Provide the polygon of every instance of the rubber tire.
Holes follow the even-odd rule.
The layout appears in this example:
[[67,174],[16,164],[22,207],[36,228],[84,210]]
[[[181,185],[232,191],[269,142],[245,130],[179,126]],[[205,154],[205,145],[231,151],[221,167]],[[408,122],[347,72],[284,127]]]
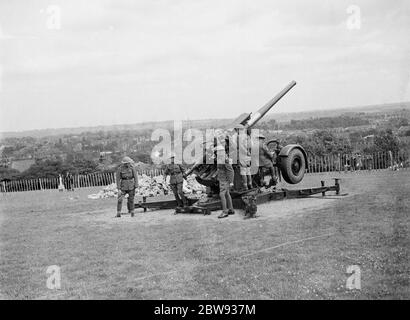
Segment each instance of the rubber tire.
[[[282,175],[285,181],[290,184],[296,184],[302,181],[306,169],[306,165],[305,158],[303,153],[300,149],[296,148],[291,150],[287,156],[280,156],[280,167]],[[300,163],[300,168],[298,174],[295,174],[292,169],[292,163],[299,159]]]

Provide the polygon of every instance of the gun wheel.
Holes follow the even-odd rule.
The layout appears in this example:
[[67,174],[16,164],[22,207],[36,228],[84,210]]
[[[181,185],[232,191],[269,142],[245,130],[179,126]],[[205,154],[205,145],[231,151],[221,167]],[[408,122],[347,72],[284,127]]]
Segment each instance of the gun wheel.
[[300,182],[303,178],[305,173],[306,165],[304,155],[300,149],[295,148],[289,152],[288,156],[284,157],[281,157],[280,162],[280,167],[284,180],[288,183],[292,184],[296,184]]

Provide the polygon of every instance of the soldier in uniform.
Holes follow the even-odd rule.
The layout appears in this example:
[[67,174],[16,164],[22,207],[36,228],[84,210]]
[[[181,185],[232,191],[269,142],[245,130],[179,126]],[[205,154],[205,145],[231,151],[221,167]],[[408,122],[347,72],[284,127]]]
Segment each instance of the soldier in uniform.
[[126,194],[128,194],[128,200],[127,205],[128,211],[133,218],[134,214],[134,202],[135,190],[138,186],[138,178],[137,173],[133,165],[134,161],[128,157],[124,157],[119,168],[117,172],[117,187],[118,191],[117,210],[117,217],[121,217],[122,201]]
[[[217,153],[221,153],[222,157],[220,157],[220,154],[217,155],[218,159],[217,168],[217,179],[219,183],[220,195],[221,202],[222,206],[222,213],[217,218],[224,218],[231,214],[234,214],[235,212],[233,208],[232,199],[230,195],[230,189],[233,185],[234,177],[234,171],[232,165],[229,160],[229,157],[226,155],[224,146],[219,146],[214,149]],[[220,158],[224,162],[219,163]]]
[[166,165],[164,171],[164,181],[169,174],[170,178],[170,186],[174,194],[178,207],[185,207],[187,203],[186,197],[183,192],[183,181],[185,177],[185,170],[181,164],[175,164],[174,159],[175,161],[175,155],[173,154],[170,159],[171,159],[171,163]]
[[242,189],[244,190],[253,189],[252,183],[251,170],[251,142],[250,138],[246,132],[244,126],[240,125],[236,125],[233,129],[234,130],[233,134],[231,138],[231,145],[237,155],[240,172],[240,174],[242,181]]
[[[265,139],[266,139],[264,135],[260,134],[259,137],[259,166],[269,170],[269,172],[272,178],[272,182],[275,186],[277,182],[276,174],[274,168],[273,163],[275,159],[274,155],[269,151],[265,143]],[[263,180],[260,182],[263,182],[264,176],[262,175],[261,179]]]

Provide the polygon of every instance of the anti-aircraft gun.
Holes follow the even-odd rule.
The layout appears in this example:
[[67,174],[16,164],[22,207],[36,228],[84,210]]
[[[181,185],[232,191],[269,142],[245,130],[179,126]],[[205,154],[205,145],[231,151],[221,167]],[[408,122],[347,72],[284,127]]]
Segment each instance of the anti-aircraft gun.
[[[282,147],[278,140],[271,140],[266,143],[268,147],[274,145],[275,147],[273,151],[276,155],[276,163],[273,163],[285,181],[290,184],[297,184],[303,179],[307,162],[307,158],[306,153],[302,146],[296,144],[292,144]],[[203,161],[193,166],[186,174],[195,173],[197,181],[211,189],[212,193],[217,193],[218,189],[218,184],[216,180],[216,165],[209,161],[209,157],[216,157],[212,153],[212,148],[217,145],[216,137],[214,141],[208,142],[204,144],[204,156]],[[262,107],[254,113],[244,113],[237,117],[226,129],[235,129],[246,131],[248,135],[251,130],[266,114],[272,107],[296,85],[296,81],[292,81],[282,90]],[[234,166],[235,172],[234,190],[239,190],[241,185],[241,180],[239,172],[239,167]],[[253,182],[255,187],[260,187],[262,179],[262,167],[257,173],[253,175]]]
[[[251,208],[254,205],[269,201],[293,198],[302,198],[321,193],[323,197],[327,191],[335,191],[338,196],[340,189],[339,178],[335,178],[335,184],[332,186],[325,186],[325,182],[321,181],[321,187],[291,190],[284,188],[279,189],[273,188],[262,189],[263,175],[263,169],[259,167],[256,173],[252,175],[253,188],[248,190],[240,190],[241,184],[240,169],[238,165],[234,165],[235,178],[234,187],[231,193],[234,208],[243,209]],[[215,159],[217,156],[215,148],[218,144],[218,138],[216,137],[211,141],[204,142],[203,159],[196,164],[187,171],[186,175],[194,173],[198,182],[208,188],[210,197],[202,198],[188,197],[188,206],[183,208],[176,208],[176,213],[199,213],[208,214],[212,211],[221,209],[221,201],[217,195],[219,191],[219,185],[216,179],[217,169],[217,165]],[[294,185],[302,181],[307,167],[307,156],[303,147],[297,144],[293,144],[281,146],[279,140],[271,140],[266,143],[268,147],[274,146],[273,154],[277,155],[274,165],[281,176],[288,183]],[[255,113],[243,113],[232,122],[226,129],[246,131],[248,135],[251,130],[266,114],[272,107],[296,85],[296,81],[292,81],[282,90]],[[171,200],[149,201],[144,197],[142,202],[135,203],[137,208],[143,208],[145,211],[149,209],[167,209],[174,208],[178,205],[175,200]],[[225,142],[229,145],[229,137],[226,136]]]

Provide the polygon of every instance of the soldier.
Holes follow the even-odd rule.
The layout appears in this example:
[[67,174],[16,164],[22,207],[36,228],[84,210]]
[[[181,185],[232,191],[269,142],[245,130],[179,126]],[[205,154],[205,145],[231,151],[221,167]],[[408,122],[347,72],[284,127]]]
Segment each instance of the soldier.
[[[265,136],[261,134],[259,134],[259,166],[268,169],[270,174],[272,178],[272,184],[275,185],[277,181],[276,180],[276,176],[273,164],[274,158],[275,160],[274,155],[270,152],[265,144]],[[263,183],[264,177],[262,174],[261,179],[261,183]]]
[[233,186],[234,176],[234,171],[228,157],[225,152],[225,148],[222,146],[217,146],[214,150],[219,153],[223,153],[221,158],[218,153],[218,160],[221,159],[223,160],[223,163],[217,163],[217,179],[219,183],[220,195],[222,206],[222,213],[217,218],[222,218],[229,217],[227,216],[235,213],[233,208],[232,199],[230,195],[230,187]]
[[244,190],[253,189],[252,183],[251,170],[250,165],[251,167],[251,142],[250,138],[246,132],[245,127],[241,125],[234,126],[234,132],[231,138],[231,143],[235,153],[237,154],[238,161],[242,183],[242,189]]
[[67,171],[66,174],[66,176],[64,178],[65,183],[65,187],[67,191],[74,191],[74,179],[71,173]]
[[124,157],[119,168],[117,172],[117,187],[118,191],[117,210],[117,217],[121,217],[122,201],[126,194],[128,194],[128,200],[127,205],[128,211],[133,218],[134,214],[134,202],[135,190],[138,186],[138,178],[137,173],[133,165],[134,161],[128,157]]
[[165,165],[164,176],[165,181],[168,174],[170,177],[170,186],[174,194],[178,207],[185,207],[187,203],[186,197],[183,192],[183,181],[185,177],[185,171],[182,165],[178,164],[175,164],[174,159],[175,161],[175,156],[173,153],[170,158],[172,163]]

